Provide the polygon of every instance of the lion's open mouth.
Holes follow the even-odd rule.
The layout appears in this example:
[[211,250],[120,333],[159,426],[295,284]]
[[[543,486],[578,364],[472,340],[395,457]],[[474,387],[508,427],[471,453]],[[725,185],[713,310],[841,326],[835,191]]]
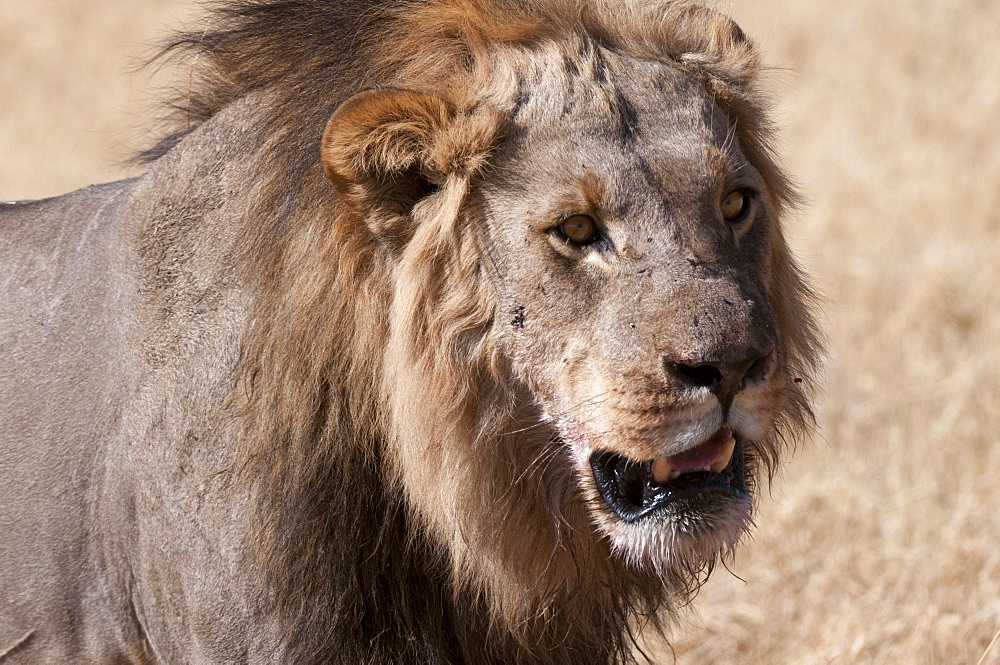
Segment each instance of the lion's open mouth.
[[640,462],[609,452],[594,452],[590,461],[598,490],[612,512],[623,521],[631,523],[659,510],[678,499],[705,493],[722,493],[740,497],[746,493],[743,443],[739,436],[726,429],[722,429],[702,444],[671,457]]

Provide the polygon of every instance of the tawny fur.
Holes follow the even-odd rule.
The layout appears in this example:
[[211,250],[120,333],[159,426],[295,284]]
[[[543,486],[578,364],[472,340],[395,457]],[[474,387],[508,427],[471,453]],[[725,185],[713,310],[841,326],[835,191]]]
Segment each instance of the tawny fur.
[[[781,236],[779,221],[796,196],[774,158],[757,53],[730,19],[686,2],[439,0],[391,3],[245,0],[222,3],[209,30],[195,30],[167,50],[185,55],[194,85],[179,92],[173,130],[144,156],[155,175],[203,159],[206,182],[216,163],[239,174],[239,188],[212,284],[203,289],[195,268],[212,239],[199,236],[197,212],[175,219],[156,217],[170,202],[153,192],[131,206],[150,215],[137,228],[139,286],[152,322],[168,322],[144,335],[139,362],[146,368],[166,367],[179,405],[196,395],[200,406],[177,449],[215,467],[186,470],[205,479],[191,505],[216,504],[242,534],[231,559],[232,585],[247,602],[233,629],[192,628],[209,647],[156,647],[185,630],[146,615],[163,611],[141,594],[143,573],[107,584],[140,589],[132,628],[112,631],[141,645],[124,650],[134,660],[201,656],[223,660],[359,663],[606,663],[631,661],[635,627],[659,628],[664,614],[682,603],[749,529],[750,510],[679,543],[674,531],[616,525],[580,474],[582,452],[545,411],[529,367],[510,353],[509,318],[489,283],[480,222],[488,213],[492,158],[522,106],[523,78],[558,61],[573,75],[604,70],[603,53],[662,63],[690,78],[724,113],[740,151],[763,177],[771,225],[769,251],[754,268],[773,308],[783,345],[781,377],[756,399],[774,412],[773,427],[755,437],[747,451],[750,469],[774,470],[783,449],[811,420],[806,392],[819,350],[807,289]],[[188,390],[170,354],[196,353],[199,338],[217,339],[190,325],[174,335],[173,315],[199,321],[217,311],[235,312],[222,339],[224,372]],[[200,138],[235,116],[229,149],[211,156]],[[600,418],[617,407],[623,424],[643,398],[637,393],[600,406]],[[629,110],[608,83],[603,112],[627,125]],[[641,431],[620,452],[656,455]],[[598,207],[603,185],[589,183],[585,197]],[[645,409],[663,408],[663,397],[654,395]],[[260,625],[243,633],[239,620]]]

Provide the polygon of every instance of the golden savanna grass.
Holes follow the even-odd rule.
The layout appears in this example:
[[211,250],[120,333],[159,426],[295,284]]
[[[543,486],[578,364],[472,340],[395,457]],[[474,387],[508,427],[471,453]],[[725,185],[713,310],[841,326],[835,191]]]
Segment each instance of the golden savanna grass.
[[[790,228],[793,244],[824,295],[830,351],[818,436],[780,473],[770,499],[763,497],[756,536],[731,567],[738,578],[721,569],[695,601],[692,613],[657,659],[685,663],[1000,663],[1000,643],[985,653],[1000,624],[1000,448],[992,440],[1000,428],[1000,5],[992,0],[872,2],[868,0],[741,0],[723,5],[759,43],[772,66],[771,85],[778,98],[786,161],[810,201]],[[196,9],[190,1],[0,0],[0,200],[48,196],[131,173],[118,165],[141,142],[152,84],[127,72],[149,41],[180,25],[197,29]]]

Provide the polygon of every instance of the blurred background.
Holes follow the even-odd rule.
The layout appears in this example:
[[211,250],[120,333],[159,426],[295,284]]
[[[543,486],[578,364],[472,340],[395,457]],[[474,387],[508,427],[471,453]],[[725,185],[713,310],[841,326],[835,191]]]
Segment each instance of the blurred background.
[[[755,539],[703,589],[658,660],[681,663],[1000,663],[1000,644],[989,645],[1000,629],[1000,447],[991,440],[1000,433],[1000,4],[994,0],[743,0],[718,3],[758,42],[774,70],[768,75],[782,132],[782,154],[809,202],[788,226],[792,243],[825,300],[823,315],[830,355],[820,397],[818,436],[797,451],[761,502]],[[184,78],[183,72],[131,73],[152,52],[147,45],[179,26],[198,27],[198,8],[189,0],[0,0],[0,200],[44,197],[136,173],[120,164],[147,142],[157,86]]]

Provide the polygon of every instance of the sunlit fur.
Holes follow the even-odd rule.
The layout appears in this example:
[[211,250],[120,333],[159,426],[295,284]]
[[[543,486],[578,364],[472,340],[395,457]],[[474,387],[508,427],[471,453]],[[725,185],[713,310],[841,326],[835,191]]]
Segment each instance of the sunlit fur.
[[[440,0],[386,3],[247,0],[224,3],[213,29],[193,32],[172,47],[188,53],[193,87],[179,91],[176,131],[145,155],[154,161],[230,103],[252,93],[262,102],[246,140],[258,174],[255,207],[242,223],[246,241],[241,257],[253,296],[242,344],[237,385],[229,400],[239,426],[232,484],[252,495],[259,548],[247,561],[257,576],[259,593],[288,639],[289,663],[330,653],[343,662],[608,662],[629,660],[632,627],[685,600],[716,562],[745,535],[751,508],[725,524],[701,525],[679,546],[677,528],[613,524],[571,454],[559,449],[515,359],[505,355],[494,331],[510,317],[489,300],[474,227],[481,213],[472,192],[490,174],[489,155],[517,101],[516,76],[534,48],[554,48],[575,59],[596,44],[632,56],[666,62],[696,79],[728,114],[743,153],[764,177],[776,231],[768,263],[760,266],[789,351],[772,404],[782,404],[776,428],[747,443],[754,469],[774,470],[783,447],[810,419],[805,395],[818,347],[805,288],[776,222],[794,201],[794,191],[774,160],[757,53],[731,20],[684,2]],[[377,628],[366,628],[357,616],[374,603],[384,606]],[[337,108],[354,93],[376,88],[404,89],[413,93],[357,98]]]

